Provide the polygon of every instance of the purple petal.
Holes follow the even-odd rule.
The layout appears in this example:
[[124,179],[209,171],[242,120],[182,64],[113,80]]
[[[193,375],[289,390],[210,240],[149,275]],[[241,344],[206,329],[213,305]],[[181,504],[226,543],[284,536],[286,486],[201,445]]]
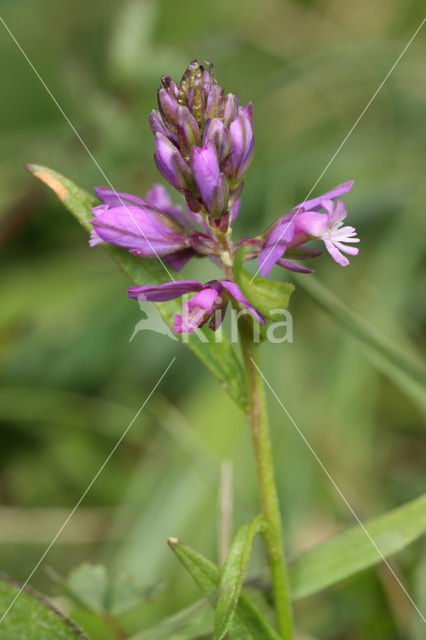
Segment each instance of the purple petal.
[[188,301],[182,305],[182,316],[178,315],[174,316],[174,324],[172,328],[175,333],[190,333],[202,326],[207,322],[209,318],[221,305],[223,301],[217,289],[204,285],[204,289],[197,293]]
[[193,176],[204,204],[208,212],[214,216],[219,215],[225,211],[227,206],[228,197],[226,180],[220,172],[217,152],[215,146],[210,143],[203,147],[193,147],[191,151],[191,159],[190,159]]
[[346,266],[349,264],[349,260],[340,252],[338,248],[334,246],[332,242],[325,240],[325,245],[329,253],[336,262],[342,266]]
[[179,206],[174,206],[168,192],[162,184],[154,184],[151,189],[147,192],[146,201],[147,202],[159,210],[173,216],[183,227],[187,227],[189,222],[185,214]]
[[182,296],[187,293],[199,291],[203,289],[204,285],[197,281],[191,281],[186,281],[170,282],[165,284],[152,286],[134,286],[128,288],[128,296],[133,299],[142,299],[147,301],[156,302],[168,301]]
[[231,223],[235,222],[239,214],[241,206],[241,199],[239,199],[233,203],[231,210]]
[[236,283],[226,280],[222,280],[221,283],[225,289],[227,289],[234,299],[243,304],[252,314],[259,322],[265,325],[266,324],[265,320],[263,316],[245,297]]
[[96,246],[102,243],[103,241],[94,229],[93,228],[90,232],[90,234],[89,245],[92,247]]
[[216,149],[213,144],[208,144],[203,147],[193,147],[191,157],[191,165],[195,181],[202,198],[208,201],[214,188],[218,184],[220,171]]
[[135,207],[118,207],[108,210],[94,218],[91,222],[97,234],[104,241],[130,250],[137,251],[140,256],[149,257],[172,252],[185,248],[187,243],[181,226],[176,223],[171,217],[154,209],[146,204],[143,209]]
[[305,213],[301,213],[296,216],[294,221],[296,233],[304,233],[310,236],[320,237],[328,230],[328,215],[311,211]]
[[291,271],[297,272],[300,273],[312,273],[315,271],[312,269],[310,269],[302,266],[290,261],[281,259],[277,261],[277,264]]
[[189,168],[178,149],[170,140],[160,133],[156,133],[155,137],[157,150],[153,157],[160,172],[176,189],[180,189],[186,187],[190,178]]
[[273,267],[276,263],[282,256],[285,250],[281,244],[277,243],[276,245],[269,246],[265,246],[260,252],[258,256],[259,271],[264,278],[266,278]]
[[355,181],[351,180],[341,184],[337,186],[331,190],[320,196],[316,198],[302,202],[294,208],[296,209],[303,208],[305,211],[317,209],[321,206],[321,200],[326,199],[333,199],[338,197],[350,191]]
[[344,220],[347,216],[347,212],[344,204],[342,200],[338,200],[335,207],[333,212],[330,218],[331,223]]
[[95,190],[97,196],[103,203],[107,205],[111,208],[129,205],[143,206],[146,202],[142,199],[136,196],[129,194],[115,191],[111,189],[103,187],[97,187],[93,190]]
[[178,272],[182,270],[191,259],[199,255],[193,248],[187,248],[180,251],[164,256],[163,261],[170,267],[174,270]]
[[146,201],[153,206],[160,210],[164,210],[173,206],[171,199],[167,190],[163,185],[156,183],[151,188],[147,193],[146,197]]

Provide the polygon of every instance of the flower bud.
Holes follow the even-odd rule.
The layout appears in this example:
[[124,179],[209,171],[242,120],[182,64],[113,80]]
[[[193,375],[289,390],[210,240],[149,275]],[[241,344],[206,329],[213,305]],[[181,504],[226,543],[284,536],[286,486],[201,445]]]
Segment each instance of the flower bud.
[[177,109],[179,105],[177,99],[173,93],[173,92],[163,88],[158,89],[158,103],[159,109],[164,121],[167,123],[174,125],[176,124],[176,115]]
[[192,88],[188,96],[188,106],[200,127],[202,127],[204,123],[204,114],[205,110],[206,100],[205,94],[203,90],[202,81],[199,76],[195,76]]
[[157,151],[154,155],[155,162],[161,174],[178,190],[189,187],[191,183],[191,173],[188,166],[177,147],[167,138],[160,133],[156,133],[156,147]]
[[185,157],[189,157],[190,149],[194,146],[199,146],[201,143],[201,133],[198,124],[188,107],[184,106],[179,106],[176,115],[177,129],[181,150]]
[[244,174],[252,157],[254,148],[254,139],[252,127],[249,114],[246,113],[246,110],[241,109],[239,114],[231,124],[229,128],[230,138],[230,153],[226,168],[226,175],[233,181],[240,181]]
[[207,211],[214,217],[219,217],[226,212],[228,204],[229,194],[229,188],[224,174],[220,172],[218,158],[215,146],[211,143],[203,147],[193,147],[191,151],[191,158],[190,158],[192,173],[203,203]]
[[157,110],[153,110],[149,116],[148,121],[149,119],[149,125],[153,134],[160,133],[167,136],[167,131],[161,116]]
[[203,138],[203,144],[206,145],[210,143],[214,144],[220,161],[223,161],[228,154],[230,149],[230,137],[229,132],[222,121],[218,118],[210,120],[205,130]]
[[209,120],[213,118],[219,118],[221,110],[223,101],[223,92],[219,85],[215,85],[211,86],[207,99],[205,111],[205,119]]
[[231,94],[226,95],[224,99],[223,108],[223,120],[226,126],[229,126],[234,119],[235,119],[238,114],[238,100],[235,95]]

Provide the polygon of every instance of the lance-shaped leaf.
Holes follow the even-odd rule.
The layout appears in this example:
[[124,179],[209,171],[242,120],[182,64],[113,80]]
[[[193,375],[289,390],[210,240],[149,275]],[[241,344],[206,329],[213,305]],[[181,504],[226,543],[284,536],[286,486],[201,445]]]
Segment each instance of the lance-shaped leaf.
[[360,526],[354,527],[336,535],[298,557],[289,568],[292,598],[298,599],[318,592],[380,562],[404,548],[426,532],[426,495],[425,495],[365,524],[366,531]]
[[234,267],[234,272],[236,281],[243,293],[251,303],[269,319],[276,320],[276,314],[277,312],[288,308],[290,297],[295,287],[292,283],[275,282],[261,278],[253,277],[243,266],[244,256],[251,250],[247,247],[243,247],[236,252]]
[[20,594],[20,587],[4,575],[0,575],[0,619],[6,613],[0,624],[0,637],[6,640],[88,640],[87,636],[77,626],[54,607],[48,600],[27,586]]
[[219,599],[216,606],[215,617],[214,640],[222,640],[226,634],[230,626],[235,613],[247,570],[254,540],[258,533],[262,533],[268,527],[268,522],[264,515],[259,515],[252,523],[246,524],[241,527],[236,534],[232,543],[223,569],[219,586]]
[[[246,386],[241,364],[232,346],[223,333],[219,342],[216,338],[214,332],[207,328],[201,328],[198,333],[185,335],[185,342],[216,377],[231,396],[241,407],[245,407],[247,400]],[[28,170],[53,190],[64,205],[89,233],[92,228],[90,222],[92,217],[91,209],[99,203],[95,197],[79,187],[56,171],[36,164],[29,164]],[[158,259],[141,259],[118,247],[104,244],[104,248],[111,256],[135,285],[149,285],[162,284],[169,281],[169,276],[165,268]],[[181,310],[178,301],[171,301],[166,303],[162,303],[157,307],[166,324],[171,328],[173,316]]]
[[[235,617],[228,631],[228,636],[233,640],[248,640],[252,638],[256,640],[279,640],[280,637],[246,594],[241,593],[239,599]],[[212,562],[199,553],[171,537],[168,542],[170,546],[188,572],[204,594],[214,602],[216,593],[221,577],[220,569]]]

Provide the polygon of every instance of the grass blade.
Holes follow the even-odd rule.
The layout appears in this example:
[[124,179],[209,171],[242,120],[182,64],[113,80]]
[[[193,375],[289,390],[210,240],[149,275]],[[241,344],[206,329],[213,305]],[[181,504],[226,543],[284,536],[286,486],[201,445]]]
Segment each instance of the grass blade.
[[363,343],[373,355],[375,363],[385,375],[388,375],[417,401],[423,409],[426,409],[426,370],[423,365],[407,355],[379,332],[366,320],[344,304],[314,277],[306,278],[297,278],[298,283],[318,305],[338,322],[350,333]]
[[[314,548],[304,553],[289,567],[292,597],[297,600],[320,591],[381,562],[382,558],[361,527],[357,526],[337,534]],[[366,523],[365,527],[385,558],[403,549],[426,532],[426,495],[421,497]]]

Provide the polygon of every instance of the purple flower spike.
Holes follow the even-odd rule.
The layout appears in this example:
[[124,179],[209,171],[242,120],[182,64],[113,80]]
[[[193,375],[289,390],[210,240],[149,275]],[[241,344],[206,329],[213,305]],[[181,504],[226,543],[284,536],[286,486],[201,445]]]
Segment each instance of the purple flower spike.
[[192,147],[190,161],[193,176],[206,210],[214,217],[219,217],[226,212],[228,204],[229,192],[227,183],[225,177],[220,171],[217,153],[214,145],[210,143],[203,147]]
[[191,181],[191,177],[188,165],[177,148],[170,140],[160,133],[155,135],[157,152],[154,155],[154,159],[160,172],[176,189],[180,190],[189,186]]
[[[224,218],[221,228],[233,217],[232,204],[239,199],[243,176],[252,157],[254,144],[253,129],[253,109],[251,103],[245,108],[240,107],[236,96],[230,93],[226,95],[217,82],[213,65],[207,62],[204,67],[194,60],[186,69],[179,84],[175,84],[169,76],[163,76],[158,92],[158,109],[152,112],[149,119],[151,128],[156,138],[156,151],[154,158],[160,173],[177,189],[183,192],[188,206],[193,213],[209,214],[214,218]],[[211,146],[215,148],[217,157],[204,151]],[[197,155],[196,149],[201,149],[202,153]]]

